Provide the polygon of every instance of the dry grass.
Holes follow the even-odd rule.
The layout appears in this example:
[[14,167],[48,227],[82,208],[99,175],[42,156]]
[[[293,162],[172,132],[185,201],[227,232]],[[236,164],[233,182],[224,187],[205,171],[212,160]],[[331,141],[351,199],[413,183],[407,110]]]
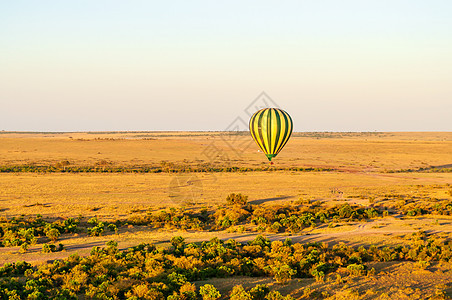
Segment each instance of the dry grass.
[[[212,206],[224,203],[226,196],[232,192],[244,193],[249,196],[249,201],[254,204],[268,204],[283,203],[303,199],[339,202],[346,200],[351,203],[364,200],[349,197],[363,195],[367,197],[377,194],[384,194],[390,192],[399,194],[416,192],[416,185],[452,182],[452,173],[446,173],[372,174],[326,172],[314,173],[284,172],[248,172],[250,173],[181,174],[27,174],[0,174],[0,208],[4,216],[13,216],[35,214],[39,213],[47,217],[92,216],[99,216],[103,218],[116,218],[128,215],[132,210],[141,211],[162,207],[175,206],[187,201],[199,206]],[[330,192],[332,188],[340,189],[343,193],[342,198]],[[170,184],[180,179],[178,189],[172,189]],[[187,184],[189,180],[200,183],[196,186]],[[433,194],[438,191],[432,188]]]
[[[37,164],[54,164],[63,160],[67,160],[76,165],[92,165],[104,159],[114,165],[160,165],[160,161],[168,161],[180,164],[195,165],[202,163],[209,163],[223,166],[227,165],[240,166],[260,166],[267,163],[265,157],[258,149],[249,136],[228,136],[223,133],[198,133],[194,135],[189,133],[150,133],[104,134],[73,133],[57,134],[12,134],[2,133],[0,137],[0,165]],[[349,136],[329,138],[325,133],[316,138],[294,136],[275,160],[277,167],[319,167],[370,172],[396,169],[419,168],[452,164],[452,133],[387,133],[375,135],[357,134]],[[219,149],[218,156],[211,154]]]

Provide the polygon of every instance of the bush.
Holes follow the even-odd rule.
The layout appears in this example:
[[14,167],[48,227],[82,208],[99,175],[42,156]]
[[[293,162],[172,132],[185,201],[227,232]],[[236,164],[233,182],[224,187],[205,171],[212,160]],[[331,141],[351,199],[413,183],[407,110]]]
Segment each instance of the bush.
[[283,265],[277,266],[273,269],[275,273],[274,278],[278,283],[285,284],[290,280],[291,280],[292,276],[296,274],[297,272],[296,270],[292,269],[289,265],[285,264],[281,264]]
[[60,243],[58,247],[58,249],[55,244],[50,244],[44,243],[42,249],[42,253],[46,253],[57,252],[64,250],[64,248],[63,244]]
[[250,292],[251,296],[252,294],[253,300],[264,300],[267,295],[269,292],[270,291],[267,285],[263,284],[259,284],[261,285],[256,285],[255,287],[251,288]]
[[89,220],[88,223],[89,224],[93,225],[95,227],[89,228],[88,229],[88,234],[91,236],[101,236],[105,229],[105,224],[94,217]]
[[[108,242],[105,247],[94,247],[88,257],[81,257],[76,255],[60,260],[34,267],[26,263],[6,264],[0,268],[0,298],[7,299],[17,294],[18,299],[75,299],[75,296],[100,299],[196,299],[196,287],[190,282],[217,277],[244,276],[274,276],[279,283],[286,283],[292,278],[314,277],[320,281],[330,272],[344,266],[353,276],[364,275],[372,276],[374,269],[367,272],[364,262],[377,261],[418,261],[419,267],[428,267],[428,261],[450,261],[452,257],[451,242],[433,238],[424,232],[417,232],[411,236],[412,242],[410,246],[355,248],[339,243],[330,248],[326,243],[294,243],[289,240],[270,242],[267,238],[259,236],[245,244],[231,240],[224,242],[216,238],[206,241],[186,245],[182,237],[175,237],[171,239],[173,247],[169,249],[157,249],[153,244],[141,244],[122,251],[117,249],[118,244],[113,241]],[[260,299],[275,300],[292,299],[275,292],[270,292],[265,285],[258,285],[246,291],[242,286],[236,286],[230,295],[232,299]],[[217,299],[221,294],[212,286],[206,285],[200,288],[198,297],[205,299]],[[50,252],[62,250],[53,244],[44,244],[43,252]],[[304,298],[321,296],[319,290],[311,293],[307,287]],[[335,283],[344,284],[342,279],[339,275]],[[329,296],[325,291],[321,297]],[[23,243],[24,247],[28,247],[29,243]],[[180,250],[178,254],[174,253],[176,249]]]
[[185,246],[185,241],[183,237],[179,236],[176,236],[171,238],[171,243],[173,248],[173,252],[178,255],[184,254],[183,253]]
[[231,193],[231,194],[227,196],[226,200],[228,205],[245,205],[247,202],[248,196],[242,195],[240,192],[239,194]]
[[67,233],[76,233],[78,230],[79,220],[77,220],[73,218],[69,218],[65,220],[64,219],[63,225],[64,231]]
[[28,249],[30,245],[31,244],[29,244],[25,242],[26,243],[22,243],[20,246],[20,248],[19,252],[21,253],[25,253]]
[[265,298],[267,300],[294,300],[294,298],[289,295],[283,297],[279,291],[275,291],[273,290],[268,293]]
[[46,231],[46,236],[53,242],[57,241],[60,235],[61,235],[59,230],[54,228],[52,228]]
[[[23,244],[32,245],[36,244],[37,240],[37,239],[34,234],[35,232],[33,228],[26,229],[24,228],[20,228],[22,229],[10,230],[5,230],[3,237],[3,241],[2,242],[3,246],[9,247],[12,246],[20,246]],[[28,246],[24,246],[24,248],[26,247]]]
[[177,299],[190,300],[197,300],[196,287],[194,284],[188,282],[181,286],[181,287],[179,291],[179,298]]
[[200,295],[201,295],[203,300],[213,300],[217,299],[221,297],[221,295],[219,292],[213,285],[210,284],[206,284],[200,287]]
[[351,264],[347,266],[347,270],[349,271],[350,275],[355,276],[365,275],[365,271],[366,267],[364,265],[360,264]]
[[114,224],[108,224],[107,228],[111,231],[114,231],[116,235],[117,233],[118,235],[118,229],[116,225]]
[[234,286],[231,292],[230,296],[230,300],[253,300],[253,299],[252,295],[248,292],[246,292],[242,285],[236,285],[238,286]]
[[415,263],[416,267],[420,268],[421,269],[427,269],[430,265],[430,263],[428,261],[420,260]]

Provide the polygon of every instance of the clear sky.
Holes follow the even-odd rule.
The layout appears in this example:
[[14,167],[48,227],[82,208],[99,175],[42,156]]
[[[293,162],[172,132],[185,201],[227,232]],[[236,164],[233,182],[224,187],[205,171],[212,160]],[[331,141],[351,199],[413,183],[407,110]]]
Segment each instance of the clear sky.
[[452,0],[378,0],[222,1],[136,1],[102,0],[52,1],[0,1],[0,130],[63,131],[116,130],[224,130],[263,90],[293,117],[295,131],[452,131]]

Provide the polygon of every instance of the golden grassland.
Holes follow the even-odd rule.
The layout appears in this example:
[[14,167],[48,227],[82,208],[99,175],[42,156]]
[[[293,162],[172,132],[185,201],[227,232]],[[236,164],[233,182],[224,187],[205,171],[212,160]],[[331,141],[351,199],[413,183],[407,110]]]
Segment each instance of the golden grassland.
[[[266,204],[285,203],[303,198],[311,200],[339,201],[346,200],[351,203],[368,204],[368,200],[355,198],[360,195],[367,198],[373,195],[383,195],[388,193],[405,194],[417,194],[420,185],[445,184],[452,182],[452,173],[371,174],[328,172],[278,172],[269,172],[177,174],[46,174],[0,174],[0,211],[5,216],[18,216],[22,214],[40,214],[47,217],[75,217],[81,214],[87,217],[96,216],[104,218],[114,218],[123,217],[134,211],[144,211],[180,205],[186,202],[198,207],[213,207],[219,204],[224,204],[226,196],[232,192],[239,192],[249,196],[249,202],[253,204]],[[439,190],[431,189],[431,196],[447,197],[446,188]],[[180,179],[181,185],[172,190],[171,183]],[[337,189],[344,193],[341,197],[332,193],[332,189]],[[198,185],[188,185],[186,181],[198,182]]]
[[[84,218],[97,217],[103,220],[115,220],[172,207],[215,210],[231,192],[247,194],[249,203],[257,205],[295,204],[301,201],[318,201],[327,206],[346,203],[368,206],[372,203],[390,203],[386,195],[402,195],[416,199],[452,200],[452,173],[400,172],[387,174],[388,170],[452,167],[452,132],[437,132],[432,133],[296,133],[274,162],[276,167],[318,167],[334,169],[329,172],[266,171],[223,173],[189,173],[185,174],[151,173],[146,174],[60,173],[0,173],[0,216],[6,218],[40,214],[49,219],[83,216]],[[189,133],[185,132],[54,133],[13,133],[1,132],[0,137],[0,166],[31,165],[54,165],[62,161],[69,161],[71,165],[88,166],[104,161],[113,166],[160,166],[163,162],[193,166],[204,164],[245,167],[269,165],[248,136],[214,132]],[[224,294],[235,284],[252,285],[265,282],[273,288],[297,297],[304,297],[300,289],[335,290],[338,297],[330,299],[357,299],[354,294],[367,295],[364,299],[405,299],[406,293],[413,299],[421,299],[426,292],[433,294],[436,284],[452,282],[450,263],[438,263],[425,270],[416,268],[413,262],[374,263],[377,273],[373,278],[364,277],[348,278],[345,284],[327,276],[324,282],[317,282],[313,279],[294,279],[284,286],[279,285],[269,278],[233,278],[208,280]],[[452,233],[452,216],[423,215],[419,217],[386,216],[362,222],[341,223],[331,227],[326,224],[313,228],[307,228],[296,234],[278,233],[266,233],[271,240],[283,240],[289,236],[296,242],[326,242],[330,244],[344,242],[352,246],[371,245],[402,245],[407,243],[406,236],[421,229],[449,240]],[[63,252],[41,254],[39,245],[32,246],[26,253],[21,253],[18,247],[0,248],[0,263],[24,260],[34,263],[40,263],[68,256],[74,253],[87,255],[92,247],[103,245],[110,240],[119,241],[119,248],[127,248],[143,242],[152,242],[167,248],[173,235],[181,235],[189,241],[199,241],[217,237],[242,241],[252,240],[257,233],[226,231],[208,232],[154,229],[144,226],[130,226],[119,230],[118,234],[109,233],[103,236],[91,237],[84,234],[64,234],[60,239],[67,249]]]
[[[92,165],[105,160],[112,165],[126,166],[135,165],[160,165],[162,161],[195,166],[204,163],[225,166],[261,166],[267,164],[265,158],[247,134],[233,135],[215,132],[209,133],[147,133],[94,134],[82,133],[44,134],[28,134],[6,133],[0,134],[0,165],[42,164],[49,165],[65,160],[74,165]],[[452,148],[452,132],[442,133],[402,133],[358,134],[330,137],[329,133],[318,133],[317,137],[305,136],[296,133],[275,160],[276,165],[280,167],[321,167],[347,170],[384,171],[410,168],[414,169],[451,164]]]

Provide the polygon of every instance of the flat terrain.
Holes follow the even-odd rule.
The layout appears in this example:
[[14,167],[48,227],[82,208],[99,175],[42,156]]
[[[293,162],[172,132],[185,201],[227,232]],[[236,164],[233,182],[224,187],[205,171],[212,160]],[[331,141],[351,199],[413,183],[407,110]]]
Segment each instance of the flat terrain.
[[[169,174],[33,174],[26,173],[16,174],[0,174],[0,204],[1,214],[8,217],[24,214],[40,214],[47,217],[75,217],[81,214],[87,217],[96,216],[107,218],[125,217],[134,210],[145,211],[180,205],[187,201],[198,207],[214,207],[219,204],[224,204],[226,196],[232,192],[241,193],[249,196],[249,202],[253,204],[283,204],[303,198],[315,200],[369,204],[369,202],[355,197],[360,196],[384,195],[389,192],[415,195],[418,190],[417,185],[447,184],[452,182],[452,173],[396,173],[390,174],[368,173],[312,172],[292,172],[278,171],[274,172]],[[447,197],[447,189],[439,190],[439,196]],[[332,189],[341,190],[342,195],[332,194]],[[438,193],[433,189],[432,193]]]
[[[265,166],[267,162],[264,155],[258,152],[258,148],[246,133],[235,134],[215,132],[205,133],[166,132],[162,133],[130,133],[102,134],[98,133],[26,134],[0,132],[0,165],[44,164],[49,165],[68,160],[73,165],[92,165],[104,161],[112,165],[124,166],[143,165],[160,166],[163,161],[194,166],[205,163],[212,165],[229,166]],[[321,167],[342,170],[377,171],[426,168],[434,166],[451,168],[452,132],[434,133],[295,133],[289,142],[275,160],[277,167]]]
[[[41,215],[48,221],[79,217],[85,220],[93,217],[110,222],[143,216],[170,208],[215,211],[224,206],[226,197],[232,193],[241,193],[248,196],[248,202],[254,206],[271,207],[278,205],[300,206],[316,203],[326,208],[347,203],[354,206],[387,209],[391,214],[359,221],[338,222],[333,225],[327,223],[305,228],[296,233],[280,232],[258,232],[245,224],[245,230],[209,230],[205,231],[157,228],[135,225],[120,227],[117,233],[107,232],[100,236],[90,236],[85,233],[65,233],[58,240],[66,247],[63,252],[41,253],[42,243],[46,238],[41,238],[24,253],[17,247],[0,247],[0,264],[22,260],[37,264],[78,253],[87,256],[93,246],[103,246],[107,241],[116,240],[122,250],[146,241],[169,248],[171,236],[181,235],[189,242],[203,241],[216,237],[248,242],[261,233],[273,241],[291,238],[293,242],[326,242],[329,246],[342,242],[354,247],[409,245],[407,237],[420,230],[448,241],[452,235],[452,216],[434,214],[427,211],[420,215],[401,214],[405,206],[421,204],[432,208],[435,202],[452,201],[452,133],[295,133],[272,167],[279,170],[246,170],[234,172],[197,172],[169,173],[164,168],[168,166],[210,167],[269,168],[265,157],[247,135],[212,132],[189,133],[185,132],[56,133],[16,133],[0,132],[0,166],[59,166],[85,166],[129,168],[146,166],[163,169],[157,173],[49,172],[0,172],[0,216],[5,219]],[[336,289],[343,299],[353,299],[353,293],[364,294],[369,290],[367,300],[379,297],[385,292],[393,299],[406,299],[398,291],[423,299],[424,292],[433,293],[437,284],[451,282],[452,267],[447,263],[433,263],[432,267],[411,272],[414,262],[373,263],[377,273],[375,278],[348,278],[348,289],[326,281],[320,284],[313,279],[292,279],[288,285],[280,286],[270,278],[209,279],[225,295],[235,284],[254,285],[263,282],[285,294],[290,293],[295,297],[304,297],[301,291],[309,287],[315,290]],[[307,171],[289,168],[321,168]],[[402,278],[396,273],[404,274],[409,277]],[[380,289],[386,283],[388,290]]]

